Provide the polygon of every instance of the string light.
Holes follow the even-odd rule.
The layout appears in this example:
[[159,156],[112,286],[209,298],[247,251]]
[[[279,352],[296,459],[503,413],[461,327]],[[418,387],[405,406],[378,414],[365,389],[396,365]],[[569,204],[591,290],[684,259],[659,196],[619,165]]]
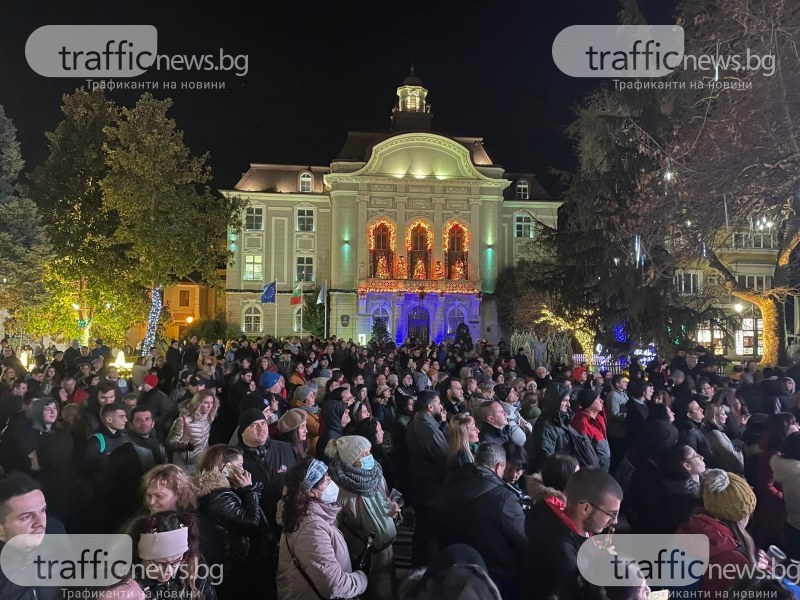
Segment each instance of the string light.
[[418,227],[421,227],[424,231],[426,235],[426,247],[428,252],[431,252],[433,248],[433,243],[434,237],[430,225],[426,220],[420,219],[415,219],[408,225],[405,240],[406,250],[411,251],[412,249],[412,238],[414,230]]
[[373,222],[368,229],[368,246],[370,253],[376,249],[376,231],[379,226],[383,225],[388,229],[389,237],[389,250],[395,251],[396,246],[397,229],[395,223],[386,218],[379,218]]
[[449,252],[449,234],[451,229],[455,227],[463,232],[463,243],[462,250],[466,252],[470,245],[470,233],[469,229],[456,219],[452,219],[447,221],[444,227],[444,233],[443,240],[445,253]]
[[161,286],[160,285],[151,291],[151,307],[148,317],[147,328],[142,350],[143,354],[147,352],[155,343],[156,334],[158,323],[162,308],[163,303]]

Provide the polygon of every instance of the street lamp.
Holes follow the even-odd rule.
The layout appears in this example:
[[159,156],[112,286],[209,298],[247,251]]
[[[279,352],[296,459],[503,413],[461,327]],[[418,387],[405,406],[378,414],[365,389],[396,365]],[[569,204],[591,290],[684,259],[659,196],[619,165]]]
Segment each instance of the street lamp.
[[194,319],[193,316],[189,316],[186,318],[186,322],[189,324],[193,323]]
[[741,313],[742,312],[744,307],[743,306],[741,303],[738,303],[734,305],[734,309],[737,313]]

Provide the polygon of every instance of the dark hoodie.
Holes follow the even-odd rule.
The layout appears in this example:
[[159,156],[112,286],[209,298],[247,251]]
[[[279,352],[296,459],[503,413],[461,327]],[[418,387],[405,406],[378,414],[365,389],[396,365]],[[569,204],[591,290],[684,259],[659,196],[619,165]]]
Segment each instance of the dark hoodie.
[[[516,492],[488,468],[470,463],[448,473],[443,486],[443,504],[442,543],[447,544],[463,543],[474,547],[485,560],[490,575],[508,581],[514,580],[519,574],[522,559],[527,548],[527,541],[524,530],[525,517]],[[463,525],[470,522],[468,527]]]
[[559,452],[571,454],[570,433],[571,412],[560,411],[561,400],[570,393],[568,389],[562,382],[553,382],[546,390],[542,405],[542,414],[536,422],[533,433],[528,439],[526,446],[529,457],[533,457],[533,471],[540,471],[545,458]]
[[316,448],[317,459],[327,462],[327,458],[325,454],[325,449],[329,441],[343,436],[343,426],[341,422],[344,414],[347,409],[346,403],[339,400],[328,400],[322,404],[320,409],[322,430]]

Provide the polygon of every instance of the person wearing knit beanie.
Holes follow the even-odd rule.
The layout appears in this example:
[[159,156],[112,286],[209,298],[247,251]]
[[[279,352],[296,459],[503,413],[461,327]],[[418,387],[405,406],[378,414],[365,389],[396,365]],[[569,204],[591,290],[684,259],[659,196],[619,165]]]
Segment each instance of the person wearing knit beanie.
[[331,460],[337,457],[346,465],[351,466],[367,452],[371,450],[371,443],[365,438],[361,436],[344,436],[330,441],[325,449],[325,455]]
[[267,371],[263,373],[260,382],[261,386],[264,390],[278,392],[281,390],[273,390],[271,389],[283,379],[282,374],[274,372]]
[[701,481],[702,497],[704,507],[708,514],[718,519],[737,523],[751,516],[756,506],[756,496],[747,481],[738,475],[718,469],[711,469],[704,472]]
[[238,432],[240,439],[245,429],[246,429],[253,423],[260,420],[266,421],[267,419],[263,412],[255,408],[244,410],[239,418],[238,427]]

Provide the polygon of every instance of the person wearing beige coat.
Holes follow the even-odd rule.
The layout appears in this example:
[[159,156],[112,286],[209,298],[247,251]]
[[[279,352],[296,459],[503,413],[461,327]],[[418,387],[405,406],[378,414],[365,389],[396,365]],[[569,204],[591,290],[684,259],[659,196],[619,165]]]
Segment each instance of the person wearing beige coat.
[[280,540],[277,579],[278,600],[317,600],[321,598],[355,598],[367,590],[367,576],[360,570],[354,571],[345,539],[337,526],[337,519],[340,509],[337,503],[339,488],[327,474],[327,466],[320,461],[308,457],[290,469],[287,476],[282,508],[283,533]]

